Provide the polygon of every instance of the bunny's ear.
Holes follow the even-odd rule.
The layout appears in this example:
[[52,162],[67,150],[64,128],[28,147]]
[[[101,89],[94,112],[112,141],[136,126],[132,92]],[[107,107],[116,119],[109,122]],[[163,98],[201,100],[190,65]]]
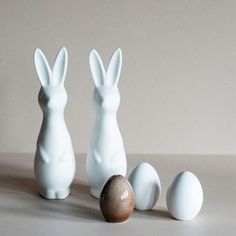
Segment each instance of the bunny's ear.
[[105,71],[102,61],[99,55],[95,49],[94,49],[90,52],[89,61],[91,71],[94,81],[96,87],[102,86],[104,85]]
[[49,85],[50,82],[51,70],[49,66],[46,58],[41,50],[37,48],[35,51],[34,56],[34,60],[36,69],[41,85],[44,87],[48,85]]
[[56,57],[55,63],[53,68],[52,77],[52,81],[51,81],[53,85],[56,85],[63,84],[65,79],[67,69],[68,65],[68,55],[67,51],[65,47],[62,47],[58,53]]
[[122,53],[120,48],[118,48],[114,53],[111,59],[107,70],[106,77],[106,85],[112,85],[116,86],[118,82],[120,76],[122,63]]

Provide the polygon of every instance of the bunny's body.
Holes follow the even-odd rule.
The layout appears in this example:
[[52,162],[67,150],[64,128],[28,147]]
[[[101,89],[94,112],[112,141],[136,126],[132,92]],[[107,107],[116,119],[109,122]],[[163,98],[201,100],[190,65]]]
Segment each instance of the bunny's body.
[[39,49],[36,49],[35,54],[35,65],[42,86],[40,90],[38,100],[43,113],[43,120],[38,139],[34,165],[35,176],[40,188],[40,194],[47,199],[61,199],[65,198],[69,195],[70,191],[69,187],[73,180],[75,173],[75,159],[70,137],[64,120],[64,110],[67,100],[67,95],[64,86],[64,82],[67,65],[67,52],[65,48],[62,48],[58,54],[53,70],[51,71],[45,57]]
[[100,58],[96,51],[94,49],[90,54],[90,66],[95,84],[95,88],[93,94],[93,99],[97,114],[95,125],[88,152],[86,163],[86,170],[88,179],[91,186],[91,193],[94,197],[99,198],[103,186],[110,176],[121,174],[120,175],[126,176],[127,162],[122,137],[118,126],[116,114],[120,103],[120,95],[117,86],[121,68],[121,51],[119,48],[114,54],[110,62],[108,69],[106,74]]

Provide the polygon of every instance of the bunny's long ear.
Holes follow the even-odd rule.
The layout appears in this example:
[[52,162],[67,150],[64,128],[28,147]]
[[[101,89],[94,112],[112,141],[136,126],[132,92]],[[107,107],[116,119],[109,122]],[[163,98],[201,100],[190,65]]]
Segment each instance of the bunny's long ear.
[[104,84],[105,74],[105,70],[101,59],[99,55],[95,49],[94,49],[90,52],[89,61],[90,67],[94,82],[96,87],[103,86]]
[[107,70],[106,77],[106,85],[112,85],[116,86],[118,82],[120,76],[122,63],[122,52],[120,48],[118,48],[114,53],[111,59]]
[[41,85],[44,87],[48,85],[49,85],[50,81],[51,74],[51,70],[48,63],[46,58],[41,50],[37,48],[35,51],[34,56],[34,60],[36,69]]
[[58,53],[56,57],[55,63],[53,68],[52,77],[52,81],[51,81],[53,85],[56,85],[63,84],[65,79],[67,69],[68,65],[68,55],[67,51],[65,47],[62,47]]

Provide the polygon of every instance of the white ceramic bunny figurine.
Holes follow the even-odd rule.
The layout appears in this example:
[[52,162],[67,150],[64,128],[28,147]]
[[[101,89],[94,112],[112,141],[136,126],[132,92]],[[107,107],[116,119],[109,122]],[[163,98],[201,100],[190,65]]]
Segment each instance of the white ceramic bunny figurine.
[[94,197],[99,198],[104,183],[113,175],[126,175],[127,163],[122,137],[117,122],[117,115],[116,115],[120,102],[120,96],[117,85],[121,71],[122,57],[121,49],[117,49],[114,53],[110,61],[107,71],[106,73],[101,58],[95,50],[91,50],[89,61],[91,70],[95,85],[95,88],[93,94],[93,99],[96,109],[97,115],[92,137],[91,138],[86,163],[86,171],[89,182],[91,186],[91,193]]
[[35,176],[40,188],[40,194],[47,199],[64,199],[70,194],[70,184],[72,183],[75,173],[75,158],[70,137],[64,120],[64,110],[67,100],[67,94],[64,87],[64,83],[68,62],[68,57],[66,48],[64,46],[58,53],[52,72],[44,55],[40,49],[35,49],[34,60],[36,69],[41,85],[38,98],[39,104],[43,112],[43,119],[42,124],[37,142],[37,147],[34,165]]

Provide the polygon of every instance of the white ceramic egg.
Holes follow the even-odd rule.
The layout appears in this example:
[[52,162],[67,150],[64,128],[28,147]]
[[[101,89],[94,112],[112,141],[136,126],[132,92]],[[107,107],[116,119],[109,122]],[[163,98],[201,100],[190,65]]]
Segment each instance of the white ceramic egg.
[[179,220],[183,220],[184,221],[193,219],[200,211],[203,201],[203,192],[202,187],[198,179],[193,173],[188,171],[184,171],[176,176],[174,180],[167,191],[166,200],[168,209],[170,214],[175,218]]
[[157,201],[159,197],[161,190],[161,186],[160,179],[154,167],[149,164],[145,162],[142,162],[133,167],[128,176],[128,179],[133,189],[135,197],[135,209],[142,210],[149,210],[153,208]]

